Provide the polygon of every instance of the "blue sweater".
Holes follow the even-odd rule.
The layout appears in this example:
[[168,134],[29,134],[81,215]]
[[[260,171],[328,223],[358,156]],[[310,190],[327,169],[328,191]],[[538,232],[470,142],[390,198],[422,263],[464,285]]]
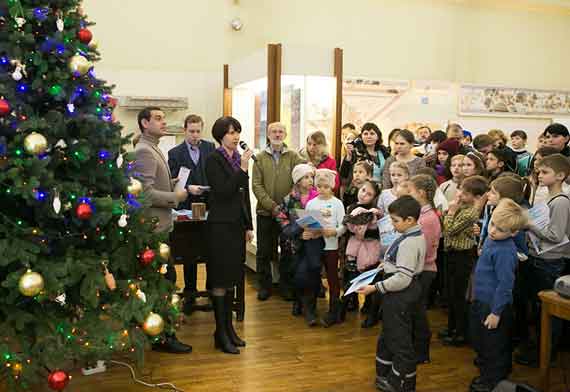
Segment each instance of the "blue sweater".
[[517,248],[513,239],[509,238],[501,241],[497,241],[487,238],[483,246],[482,252],[477,262],[474,278],[474,299],[489,305],[493,314],[500,316],[502,311],[506,305],[512,303],[513,299],[512,293],[515,277],[515,271],[518,263],[517,252]]

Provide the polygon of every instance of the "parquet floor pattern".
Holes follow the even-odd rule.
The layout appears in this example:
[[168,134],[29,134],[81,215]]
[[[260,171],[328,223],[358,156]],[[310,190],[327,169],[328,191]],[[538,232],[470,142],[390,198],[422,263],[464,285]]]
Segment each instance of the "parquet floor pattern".
[[[213,312],[196,312],[186,319],[178,334],[181,340],[193,345],[194,351],[191,355],[176,355],[147,352],[146,365],[141,371],[146,381],[174,383],[179,389],[190,392],[374,392],[374,363],[376,342],[380,326],[370,329],[360,329],[361,314],[349,313],[346,323],[326,329],[306,327],[302,318],[296,318],[290,315],[290,304],[276,295],[265,302],[256,301],[252,277],[248,275],[246,291],[246,317],[244,323],[236,323],[240,335],[247,340],[247,347],[238,355],[223,354],[214,349],[212,334],[214,329]],[[428,311],[434,335],[431,352],[432,363],[418,367],[417,390],[421,392],[466,392],[471,379],[478,374],[472,363],[475,353],[469,348],[451,348],[440,345],[434,334],[445,325],[446,319],[444,311],[438,309]],[[153,390],[133,383],[127,369],[112,365],[106,373],[85,377],[76,372],[71,383],[65,391],[128,392]],[[516,366],[511,379],[537,385],[539,370]],[[554,368],[551,378],[556,392],[564,391],[563,371]],[[319,310],[324,313],[326,309],[326,302],[322,298],[319,302]],[[569,357],[565,356],[562,362],[570,366]],[[199,275],[203,280],[203,267]]]

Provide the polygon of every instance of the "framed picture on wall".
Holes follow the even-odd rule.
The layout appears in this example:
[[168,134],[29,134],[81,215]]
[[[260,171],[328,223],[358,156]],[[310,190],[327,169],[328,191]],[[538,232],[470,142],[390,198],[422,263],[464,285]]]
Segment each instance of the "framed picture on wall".
[[543,118],[555,115],[570,115],[570,91],[545,90],[507,87],[501,87],[480,85],[464,84],[460,86],[459,99],[459,115],[466,115],[487,116],[532,117],[539,117]]

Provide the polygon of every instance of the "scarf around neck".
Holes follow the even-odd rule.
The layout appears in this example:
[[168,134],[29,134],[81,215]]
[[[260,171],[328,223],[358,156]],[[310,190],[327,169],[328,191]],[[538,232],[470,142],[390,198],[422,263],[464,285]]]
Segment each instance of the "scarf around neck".
[[242,169],[241,168],[241,157],[237,150],[234,151],[232,156],[230,158],[230,156],[225,149],[221,146],[216,150],[222,154],[222,155],[228,162],[234,171],[237,172]]

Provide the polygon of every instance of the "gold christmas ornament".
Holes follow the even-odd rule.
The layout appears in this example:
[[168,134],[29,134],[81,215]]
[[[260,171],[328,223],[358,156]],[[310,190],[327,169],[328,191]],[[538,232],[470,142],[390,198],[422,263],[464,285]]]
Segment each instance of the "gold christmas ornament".
[[27,153],[32,154],[43,154],[47,149],[48,142],[46,138],[41,134],[34,132],[26,136],[24,140],[24,147]]
[[143,329],[146,334],[150,336],[156,336],[163,332],[164,326],[164,322],[161,316],[155,313],[151,312],[146,318],[143,324]]
[[90,69],[93,65],[88,59],[81,55],[76,55],[71,57],[68,64],[70,71],[76,76],[81,76],[86,74]]
[[128,193],[137,196],[142,192],[143,188],[142,183],[138,180],[134,178],[131,178],[130,183],[127,187],[127,189]]
[[116,282],[113,274],[111,273],[107,270],[105,270],[104,277],[106,285],[110,291],[114,291],[116,288]]
[[159,246],[159,256],[165,260],[169,260],[170,256],[171,253],[170,248],[166,243],[160,243]]
[[39,273],[28,270],[22,275],[19,280],[19,290],[21,294],[25,296],[32,297],[37,295],[43,290],[44,286],[44,281],[43,277]]
[[97,50],[99,45],[98,41],[94,38],[89,42],[88,47],[94,50]]
[[172,305],[176,307],[180,304],[181,300],[181,297],[177,294],[172,294],[171,302],[171,306]]
[[21,373],[23,368],[21,363],[15,363],[12,367],[12,372],[13,376],[19,376]]

